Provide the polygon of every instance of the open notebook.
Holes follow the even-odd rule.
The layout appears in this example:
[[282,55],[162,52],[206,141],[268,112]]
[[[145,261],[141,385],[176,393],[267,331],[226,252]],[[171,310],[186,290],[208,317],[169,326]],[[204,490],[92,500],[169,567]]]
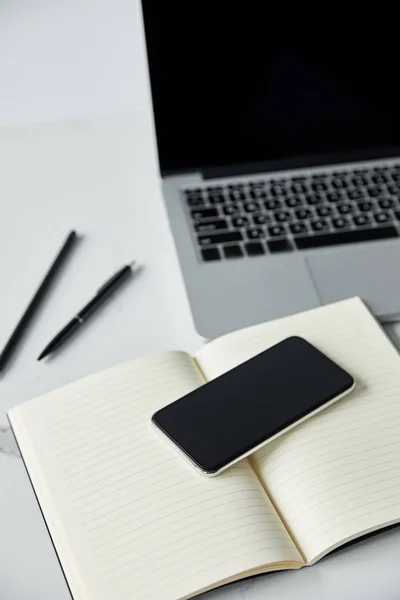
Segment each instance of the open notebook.
[[[173,352],[125,363],[33,400],[11,410],[9,417],[33,486],[74,600],[172,600],[190,597],[236,579],[272,570],[296,568],[312,564],[331,550],[356,537],[400,521],[400,357],[362,301],[356,298],[236,332],[206,344],[194,359],[185,353]],[[301,335],[351,373],[358,383],[355,392],[214,479],[202,478],[150,428],[150,417],[154,411],[290,335]]]

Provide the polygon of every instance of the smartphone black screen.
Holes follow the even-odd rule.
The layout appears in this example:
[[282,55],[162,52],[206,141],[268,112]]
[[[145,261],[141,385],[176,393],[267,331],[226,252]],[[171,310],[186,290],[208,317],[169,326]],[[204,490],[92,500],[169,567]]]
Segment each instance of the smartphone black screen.
[[290,337],[158,411],[153,416],[153,422],[203,471],[210,474],[216,473],[225,466],[325,404],[350,390],[355,382],[349,374],[308,342],[300,337]]

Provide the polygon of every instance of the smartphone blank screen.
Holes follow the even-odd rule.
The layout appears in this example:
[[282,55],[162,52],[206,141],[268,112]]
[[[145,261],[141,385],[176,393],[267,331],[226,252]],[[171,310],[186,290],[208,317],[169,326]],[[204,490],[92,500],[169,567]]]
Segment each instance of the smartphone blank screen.
[[226,466],[315,411],[334,399],[343,395],[354,387],[354,380],[349,374],[304,339],[292,336],[160,410],[153,415],[153,423],[202,471],[209,474],[215,474]]

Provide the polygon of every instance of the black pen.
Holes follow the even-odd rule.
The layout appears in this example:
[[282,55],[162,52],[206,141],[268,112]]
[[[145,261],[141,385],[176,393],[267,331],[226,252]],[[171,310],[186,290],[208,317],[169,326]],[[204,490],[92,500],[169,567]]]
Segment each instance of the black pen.
[[67,237],[62,247],[53,262],[44,278],[10,337],[0,355],[0,371],[4,368],[17,348],[35,315],[45,299],[66,261],[70,256],[78,238],[75,231],[71,231]]
[[49,343],[38,357],[39,361],[57,349],[69,338],[76,332],[87,319],[91,315],[132,275],[132,265],[127,265],[120,270],[115,274],[97,291],[95,295]]

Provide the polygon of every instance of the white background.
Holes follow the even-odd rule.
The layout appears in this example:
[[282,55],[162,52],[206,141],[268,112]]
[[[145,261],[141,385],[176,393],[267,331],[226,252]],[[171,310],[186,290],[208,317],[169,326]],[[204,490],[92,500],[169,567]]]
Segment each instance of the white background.
[[146,71],[139,14],[141,5],[138,0],[0,0],[0,123],[57,119],[61,117],[90,116],[132,112],[136,110],[146,109],[148,97],[144,83]]
[[[193,352],[203,343],[194,330],[158,186],[156,155],[138,0],[0,0],[0,125],[16,124],[15,128],[0,130],[0,340],[5,340],[68,228],[75,227],[85,235],[63,278],[9,370],[0,379],[0,424],[5,424],[5,411],[12,405],[88,373],[129,358],[169,348],[178,348]],[[319,564],[299,572],[274,574],[231,586],[206,597],[222,600],[300,599],[399,599],[400,577],[398,566],[400,531],[392,531],[331,556]],[[20,461],[0,454],[0,599],[11,600],[66,600],[70,599]],[[145,266],[141,274],[68,349],[46,365],[33,360],[51,335],[87,300],[99,284],[132,257]],[[104,129],[119,152],[118,160],[105,154],[104,172],[91,174],[90,167],[101,160],[100,152],[86,158],[87,169],[75,180],[75,174],[83,162],[85,148],[103,125],[76,126],[83,146],[77,150],[64,125],[19,127],[25,124],[103,116],[131,115],[107,120]],[[65,135],[66,144],[62,151],[56,144]],[[132,161],[124,163],[124,149]],[[68,178],[66,164],[72,167]]]

